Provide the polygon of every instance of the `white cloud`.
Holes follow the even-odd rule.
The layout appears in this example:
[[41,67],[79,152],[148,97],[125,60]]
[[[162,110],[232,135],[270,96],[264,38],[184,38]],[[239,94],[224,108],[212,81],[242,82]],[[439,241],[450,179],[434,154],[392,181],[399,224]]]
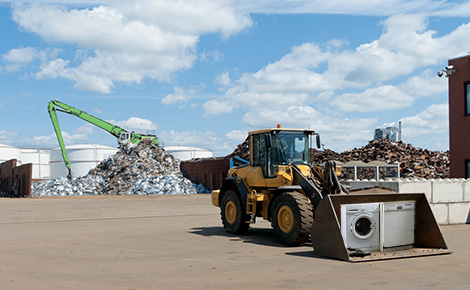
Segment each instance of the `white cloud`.
[[161,100],[161,103],[167,105],[173,105],[179,103],[186,103],[188,102],[195,97],[198,93],[202,91],[206,86],[205,84],[201,83],[201,84],[193,86],[192,86],[188,89],[181,88],[176,86],[174,89],[174,93],[172,94],[167,95],[164,99]]
[[248,135],[248,131],[244,130],[232,130],[226,134],[226,136],[229,140],[241,143],[242,142],[245,140]]
[[200,54],[199,59],[201,61],[206,61],[206,62],[210,61],[215,62],[222,61],[224,58],[224,54],[218,50],[208,52],[204,51]]
[[51,135],[45,136],[35,136],[31,138],[28,138],[26,142],[32,146],[45,146],[58,147],[58,142],[55,134]]
[[43,50],[33,47],[22,47],[13,49],[2,55],[2,60],[7,64],[3,67],[0,67],[0,71],[3,71],[7,73],[17,72],[26,67],[38,59],[42,63],[46,62],[50,58],[55,58],[63,50],[59,49],[49,49]]
[[81,126],[75,130],[74,131],[75,133],[80,134],[87,135],[91,135],[94,131],[95,126],[89,123],[88,123]]
[[428,69],[419,75],[413,76],[399,86],[400,89],[417,98],[428,97],[438,95],[447,95],[448,83],[447,78],[441,78],[437,77],[436,72],[432,70]]
[[36,74],[36,78],[40,80],[43,79],[52,78],[56,78],[61,76],[64,77],[70,75],[70,70],[66,68],[69,62],[59,58],[60,59],[53,60],[42,65],[39,72],[37,73]]
[[91,110],[96,114],[102,114],[103,113],[101,109],[96,107]]
[[229,86],[231,84],[231,80],[229,74],[229,72],[224,72],[216,76],[215,81],[215,83],[221,86]]
[[[403,13],[425,13],[433,16],[456,17],[467,17],[470,13],[470,3],[463,1],[420,0],[382,0],[372,1],[360,0],[356,1],[340,0],[331,1],[311,0],[298,0],[294,1],[276,0],[240,0],[233,1],[237,8],[243,11],[254,13],[283,14],[289,13],[334,14],[359,15],[388,16]],[[47,3],[67,5],[94,5],[107,4],[118,1],[100,0],[41,0],[42,3]],[[197,9],[193,7],[184,10],[181,14],[192,12]],[[11,0],[0,0],[0,3],[14,3],[17,1]],[[37,0],[22,0],[23,3],[31,3],[38,2]],[[173,9],[181,8],[175,3]],[[217,13],[217,11],[212,10],[211,12]],[[166,11],[172,9],[168,7]],[[140,10],[136,8],[131,10]],[[179,24],[184,28],[183,24]]]
[[[74,81],[77,89],[109,93],[116,82],[133,83],[138,84],[147,78],[165,82],[171,81],[174,73],[191,67],[197,59],[196,47],[201,33],[220,33],[227,37],[253,24],[249,15],[235,10],[232,1],[205,1],[196,3],[188,0],[182,1],[160,1],[140,0],[138,1],[110,1],[108,6],[99,6],[89,9],[69,9],[62,6],[33,3],[33,4],[13,4],[13,19],[26,31],[35,33],[45,40],[56,43],[73,45],[77,47],[77,60],[83,61],[76,66],[66,59],[51,59],[42,65],[36,77],[40,79],[61,77]],[[185,19],[185,21],[174,21],[174,19]],[[220,57],[219,53],[212,56]]]
[[[427,102],[420,99],[419,105],[427,103],[428,107],[434,98],[441,100],[446,94],[446,81],[436,77],[434,66],[440,63],[446,63],[449,57],[467,53],[466,47],[470,47],[470,39],[464,35],[470,35],[470,24],[466,23],[446,35],[437,36],[435,32],[427,28],[427,17],[420,15],[397,15],[389,18],[383,22],[384,29],[382,35],[376,39],[352,49],[345,47],[340,44],[325,47],[314,43],[307,43],[294,47],[292,51],[277,61],[270,63],[256,72],[243,74],[237,79],[230,79],[227,72],[217,76],[216,83],[220,84],[221,96],[207,101],[204,105],[205,117],[229,113],[237,109],[246,110],[242,122],[251,128],[272,127],[277,123],[288,123],[282,125],[303,128],[308,126],[320,132],[329,148],[361,145],[372,138],[377,119],[369,117],[371,112],[385,112],[393,110],[398,114],[394,118],[400,118],[401,109],[417,106],[417,98],[428,98]],[[431,108],[418,117],[423,118],[435,107]]]
[[247,0],[239,0],[237,5],[242,9],[256,13],[298,13],[331,14],[364,15],[383,16],[387,16],[404,13],[425,13],[430,15],[454,17],[458,16],[465,17],[470,14],[470,6],[468,2],[458,3],[451,1],[429,0],[378,0],[374,1],[360,0],[356,1],[340,0],[331,1],[311,0],[284,1],[282,0],[259,0],[255,1]]
[[235,106],[234,103],[230,100],[226,100],[212,99],[203,104],[205,112],[204,117],[210,117],[216,115],[233,112],[232,111]]
[[455,17],[462,16],[464,17],[469,15],[470,11],[470,2],[466,1],[462,1],[462,3],[452,3],[446,2],[450,4],[449,5],[443,9],[437,9],[430,13],[432,15],[446,17]]
[[448,116],[448,104],[433,104],[427,108],[423,111],[414,116],[402,118],[400,121],[402,122],[403,134],[409,137],[418,137],[424,135],[428,135],[446,133],[448,132],[449,125]]
[[[26,140],[26,144],[30,146],[44,146],[59,147],[59,145],[56,134],[50,134],[52,135],[35,136]],[[62,135],[65,145],[69,145],[78,143],[82,143],[89,138],[88,134],[82,132],[78,132],[70,135],[67,131],[62,131]]]
[[[347,88],[365,88],[373,82],[381,82],[397,76],[411,73],[416,67],[407,61],[410,57],[383,48],[378,41],[374,41],[360,46],[354,51],[322,51],[316,44],[308,43],[293,48],[291,52],[278,61],[270,64],[255,73],[245,73],[239,80],[231,82],[232,86],[228,88],[224,96],[217,99],[208,101],[204,106],[207,116],[229,112],[238,107],[249,108],[264,106],[274,107],[304,104],[316,94],[321,94],[326,91]],[[323,72],[319,67],[321,63],[327,63],[329,68]],[[227,85],[227,77],[223,74],[224,80]],[[219,107],[225,107],[221,111]]]
[[402,122],[402,139],[404,142],[411,143],[418,147],[430,148],[436,150],[440,150],[444,151],[449,149],[448,134],[449,123],[448,118],[448,104],[433,104],[414,116],[406,117],[399,120]]
[[65,4],[64,5],[68,4],[77,5],[92,5],[105,4],[110,1],[108,0],[20,0],[22,1],[14,0],[0,0],[0,3],[14,3],[18,2],[25,3],[36,3],[40,1],[42,3]]
[[[122,11],[126,18],[133,20],[139,20],[160,27],[178,34],[188,34],[192,35],[210,33],[220,33],[227,37],[247,27],[252,25],[252,21],[248,14],[234,9],[234,5],[235,1],[229,0],[218,0],[220,1],[204,0],[195,1],[181,0],[166,1],[164,0],[147,0],[125,1],[110,1],[110,6]],[[184,21],[175,21],[175,19],[184,19]]]
[[377,122],[377,118],[338,118],[327,115],[309,106],[291,106],[284,108],[280,108],[276,110],[261,108],[257,110],[252,110],[244,115],[243,122],[254,128],[273,128],[279,123],[285,128],[310,128],[320,133],[322,137],[322,143],[326,144],[326,148],[337,150],[345,150],[359,145],[363,146],[364,140],[372,139],[372,131],[371,127]]
[[[230,112],[235,108],[249,109],[260,107],[274,107],[306,104],[315,100],[315,95],[321,99],[327,95],[334,99],[335,91],[343,91],[334,103],[336,107],[347,101],[346,97],[355,97],[349,106],[344,108],[348,111],[374,111],[391,101],[391,109],[401,108],[412,105],[414,98],[439,94],[443,92],[444,87],[442,82],[430,77],[430,70],[418,76],[412,76],[404,85],[383,84],[387,82],[395,82],[398,77],[407,76],[419,69],[446,61],[449,55],[466,54],[466,47],[470,47],[470,38],[463,36],[470,34],[470,24],[463,24],[454,31],[441,37],[435,37],[435,32],[426,29],[427,19],[422,15],[396,15],[384,21],[384,33],[376,40],[360,45],[355,50],[322,50],[317,44],[307,43],[294,47],[291,52],[275,62],[269,64],[255,73],[245,73],[237,80],[229,80],[227,73],[217,77],[215,81],[224,86],[230,84],[222,97],[207,101],[204,105],[205,117]],[[376,103],[369,108],[363,108],[366,99],[362,100],[362,106],[353,106],[363,95]],[[379,93],[383,100],[372,99],[371,93]],[[425,89],[418,93],[417,87],[425,84]],[[397,99],[393,100],[391,94],[396,94]],[[361,93],[358,89],[365,89]]]
[[115,124],[127,130],[131,131],[150,130],[155,130],[159,128],[156,124],[149,120],[136,117],[130,117],[128,120],[124,121],[119,121],[117,122],[113,120],[109,121],[110,123]]
[[3,55],[3,60],[7,62],[22,63],[26,64],[31,62],[37,58],[39,53],[37,49],[35,48],[29,47],[25,48],[12,49],[7,53]]
[[163,142],[165,146],[176,145],[183,145],[197,147],[213,151],[214,156],[224,156],[232,152],[238,143],[236,142],[228,142],[223,140],[218,137],[215,132],[208,131],[204,132],[198,131],[177,131],[172,130],[168,131],[159,131],[158,136],[159,140]]
[[414,102],[414,98],[412,96],[396,87],[392,86],[383,86],[379,87],[371,88],[359,93],[348,93],[337,97],[331,104],[342,111],[349,112],[375,112],[399,109],[411,106]]
[[12,142],[18,139],[19,135],[19,133],[17,132],[11,132],[4,130],[0,130],[0,143],[10,144]]
[[210,116],[230,112],[235,108],[249,108],[266,107],[277,108],[280,106],[288,106],[306,102],[310,93],[326,90],[333,88],[333,84],[329,83],[322,75],[313,70],[326,61],[330,55],[329,53],[322,53],[319,47],[312,43],[308,43],[293,48],[291,52],[278,61],[267,65],[267,66],[255,73],[244,73],[239,80],[231,82],[227,74],[223,74],[217,77],[216,81],[226,86],[232,82],[232,86],[228,88],[224,96],[214,100],[209,100],[204,104],[205,116]]

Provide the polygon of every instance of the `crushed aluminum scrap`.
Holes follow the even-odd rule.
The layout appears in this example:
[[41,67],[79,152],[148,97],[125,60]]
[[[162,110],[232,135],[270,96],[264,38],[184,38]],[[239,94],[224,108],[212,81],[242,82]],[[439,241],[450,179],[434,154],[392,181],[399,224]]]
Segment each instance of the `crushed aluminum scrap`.
[[70,181],[63,177],[47,181],[43,181],[33,185],[32,193],[32,197],[53,196],[109,195],[157,195],[180,194],[192,194],[206,192],[207,190],[200,185],[196,186],[188,179],[183,176],[180,170],[180,165],[178,160],[171,155],[165,152],[163,148],[150,143],[143,142],[138,145],[130,143],[123,146],[116,154],[101,162],[85,176],[76,178]]

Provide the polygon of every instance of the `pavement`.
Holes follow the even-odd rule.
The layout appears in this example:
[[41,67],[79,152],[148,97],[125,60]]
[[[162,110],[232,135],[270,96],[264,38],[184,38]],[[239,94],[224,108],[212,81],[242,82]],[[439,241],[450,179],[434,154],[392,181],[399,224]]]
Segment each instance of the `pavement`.
[[0,199],[0,289],[241,289],[470,289],[470,225],[440,226],[446,240],[454,254],[372,262],[354,263],[316,256],[310,245],[295,247],[285,247],[276,242],[269,223],[259,219],[246,235],[238,236],[227,234],[221,224],[219,209],[211,205],[210,195],[175,196],[111,196],[47,198]]

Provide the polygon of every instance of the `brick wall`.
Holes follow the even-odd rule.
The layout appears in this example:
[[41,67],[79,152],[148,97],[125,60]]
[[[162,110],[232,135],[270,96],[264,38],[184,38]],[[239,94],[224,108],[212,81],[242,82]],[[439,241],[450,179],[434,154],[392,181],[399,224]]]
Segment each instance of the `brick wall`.
[[31,197],[32,170],[32,164],[28,164],[17,166],[17,162],[16,158],[11,160],[7,161],[0,164],[0,192],[2,196],[13,197]]
[[198,160],[182,161],[181,164],[181,169],[192,182],[199,184],[203,184],[207,189],[211,190],[220,189],[222,182],[226,178],[230,165],[230,157],[225,157],[223,158],[197,159]]
[[470,80],[470,56],[463,57],[449,60],[449,65],[453,65],[456,71],[449,78],[449,130],[450,152],[450,178],[466,178],[465,165],[465,160],[470,160],[470,116],[465,114],[465,90],[464,83]]
[[16,159],[12,159],[7,161],[0,164],[0,193],[5,194],[9,194],[11,190],[12,186],[12,176],[13,168],[15,168],[17,164],[17,160]]

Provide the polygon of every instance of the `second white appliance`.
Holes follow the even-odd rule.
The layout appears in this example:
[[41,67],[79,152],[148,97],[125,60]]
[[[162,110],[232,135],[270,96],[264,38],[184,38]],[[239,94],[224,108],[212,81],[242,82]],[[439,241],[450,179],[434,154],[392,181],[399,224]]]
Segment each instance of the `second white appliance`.
[[380,228],[381,236],[381,241],[380,250],[385,252],[390,251],[408,249],[413,247],[414,241],[415,213],[415,201],[402,201],[404,202],[383,203],[383,208]]

